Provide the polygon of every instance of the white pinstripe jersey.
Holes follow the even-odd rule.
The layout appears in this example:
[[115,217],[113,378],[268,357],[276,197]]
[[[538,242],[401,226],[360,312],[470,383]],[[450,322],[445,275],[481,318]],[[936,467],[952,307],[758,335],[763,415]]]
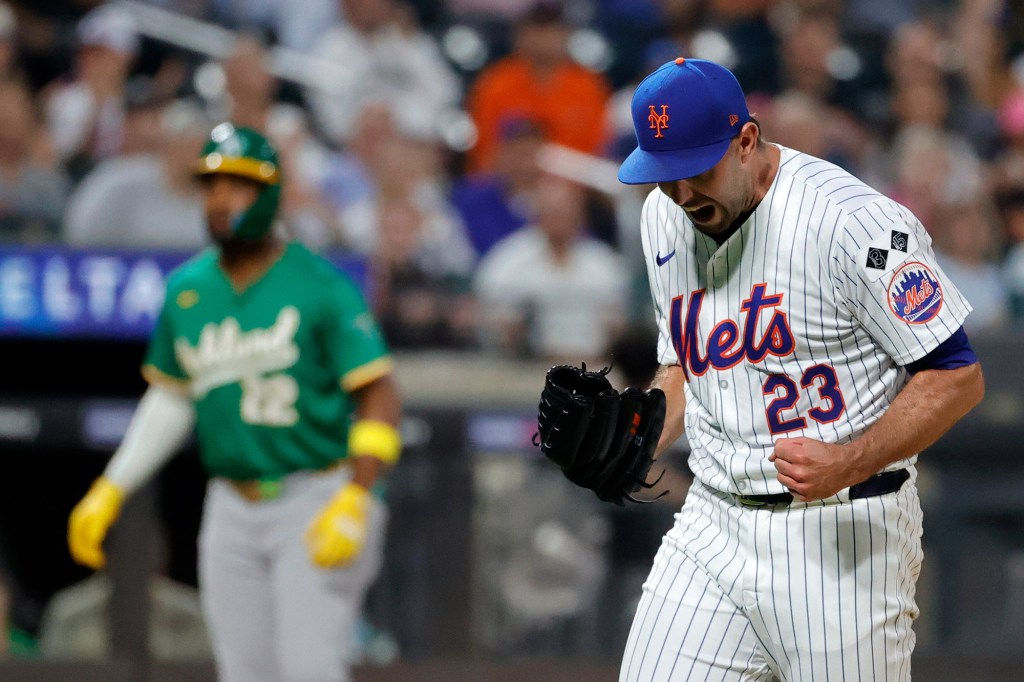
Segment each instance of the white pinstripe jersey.
[[[756,494],[785,492],[769,459],[776,438],[804,436],[828,442],[849,442],[880,417],[910,377],[902,367],[926,355],[960,327],[971,307],[936,264],[929,235],[911,212],[829,162],[781,146],[780,168],[766,195],[744,224],[721,246],[695,229],[683,210],[657,188],[646,199],[641,220],[643,246],[659,329],[658,359],[664,365],[681,364],[686,374],[686,431],[692,451],[689,463],[696,476],[709,487],[731,493]],[[913,458],[890,465],[895,470],[913,463]]]

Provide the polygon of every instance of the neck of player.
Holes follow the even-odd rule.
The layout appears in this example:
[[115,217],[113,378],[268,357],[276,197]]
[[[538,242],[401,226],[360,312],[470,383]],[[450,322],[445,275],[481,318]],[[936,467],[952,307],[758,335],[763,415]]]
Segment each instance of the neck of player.
[[710,235],[719,246],[729,239],[747,220],[763,199],[774,181],[778,171],[782,152],[773,144],[759,144],[755,153],[757,158],[755,167],[752,171],[753,183],[752,189],[747,206],[730,225],[726,230],[720,233]]
[[284,247],[284,243],[273,235],[269,235],[258,241],[250,241],[238,239],[233,239],[220,245],[220,263],[229,280],[236,289],[243,289],[257,280],[270,268],[280,255]]

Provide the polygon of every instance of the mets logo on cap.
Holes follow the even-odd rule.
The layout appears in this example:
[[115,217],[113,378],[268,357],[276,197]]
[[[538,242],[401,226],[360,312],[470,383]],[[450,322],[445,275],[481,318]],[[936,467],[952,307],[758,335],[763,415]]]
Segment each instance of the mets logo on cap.
[[910,324],[923,324],[935,318],[941,309],[943,301],[943,292],[937,277],[927,265],[914,261],[902,265],[895,273],[888,289],[888,302],[891,310],[899,318]]
[[668,105],[662,104],[660,115],[656,110],[655,105],[649,105],[649,111],[648,120],[650,124],[650,128],[656,131],[655,138],[664,138],[662,130],[669,127]]

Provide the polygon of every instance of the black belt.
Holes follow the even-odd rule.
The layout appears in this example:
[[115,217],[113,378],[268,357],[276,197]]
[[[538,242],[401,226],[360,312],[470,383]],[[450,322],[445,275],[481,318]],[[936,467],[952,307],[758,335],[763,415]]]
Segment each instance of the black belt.
[[[867,498],[886,494],[898,491],[911,475],[906,468],[894,471],[884,472],[873,476],[868,479],[849,488],[849,500]],[[756,495],[735,495],[736,499],[742,504],[756,507],[774,505],[788,505],[794,501],[793,494],[788,493]]]

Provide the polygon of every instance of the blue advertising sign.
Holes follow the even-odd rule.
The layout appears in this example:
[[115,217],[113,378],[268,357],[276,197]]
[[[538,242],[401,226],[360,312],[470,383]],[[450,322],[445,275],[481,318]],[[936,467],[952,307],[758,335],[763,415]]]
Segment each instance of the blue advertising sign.
[[[149,336],[162,307],[167,276],[193,253],[75,250],[59,247],[25,247],[5,245],[0,247],[0,336],[33,336],[144,339]],[[366,291],[368,281],[365,260],[346,254],[327,257]]]

